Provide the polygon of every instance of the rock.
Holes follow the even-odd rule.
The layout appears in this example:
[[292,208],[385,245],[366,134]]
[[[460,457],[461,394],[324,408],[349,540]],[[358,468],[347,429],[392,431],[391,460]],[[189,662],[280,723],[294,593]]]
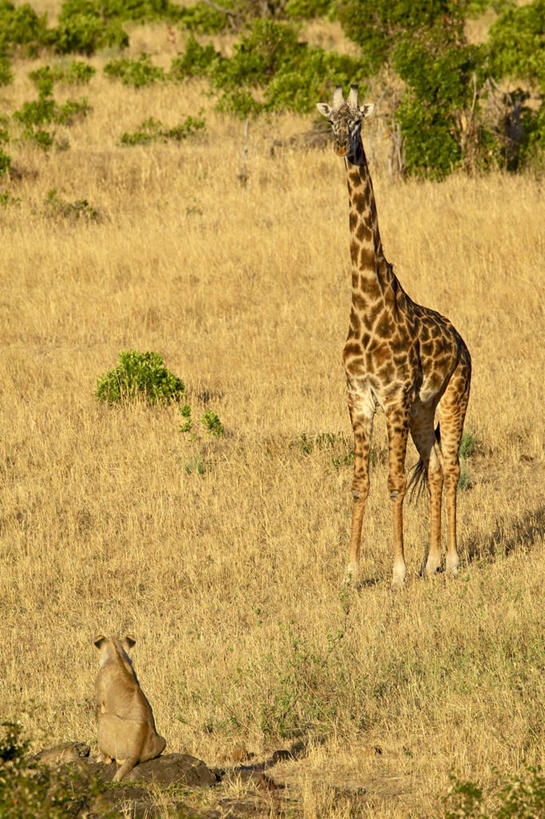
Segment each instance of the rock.
[[77,761],[89,757],[90,751],[90,746],[79,742],[66,742],[48,749],[45,749],[36,754],[33,758],[47,765],[59,765]]
[[191,787],[198,786],[211,786],[216,784],[217,780],[216,774],[207,767],[201,760],[186,754],[170,753],[136,766],[123,780],[127,782],[140,781],[151,782],[162,785],[179,784]]

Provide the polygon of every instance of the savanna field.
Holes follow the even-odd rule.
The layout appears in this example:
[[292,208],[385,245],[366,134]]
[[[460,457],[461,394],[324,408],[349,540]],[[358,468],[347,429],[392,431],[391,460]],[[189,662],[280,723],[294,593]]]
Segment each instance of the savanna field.
[[[220,767],[250,753],[258,761],[297,742],[305,751],[268,769],[283,794],[264,794],[253,803],[254,816],[356,817],[470,816],[450,789],[477,782],[488,814],[499,808],[503,786],[531,779],[530,769],[545,766],[545,499],[545,381],[545,213],[543,177],[536,173],[453,174],[442,182],[395,179],[387,171],[387,131],[381,119],[369,123],[366,138],[385,252],[410,297],[450,317],[471,350],[474,370],[466,430],[471,440],[458,495],[460,576],[424,581],[418,575],[428,536],[427,498],[405,505],[407,583],[400,595],[391,593],[392,540],[384,417],[376,415],[370,492],[363,528],[361,584],[347,591],[343,586],[351,515],[352,441],[341,356],[351,307],[347,198],[343,164],[331,149],[296,149],[288,140],[311,127],[313,116],[272,115],[251,120],[246,139],[244,121],[216,111],[207,85],[200,80],[129,88],[103,74],[104,54],[88,59],[98,71],[81,94],[59,85],[56,100],[85,94],[93,111],[69,126],[56,125],[56,138],[70,147],[47,152],[23,141],[10,153],[17,171],[0,183],[5,205],[0,208],[1,332],[0,716],[19,724],[35,750],[73,739],[96,746],[94,703],[97,634],[133,635],[136,670],[169,751],[184,751]],[[96,382],[127,349],[159,352],[168,368],[183,380],[195,423],[188,434],[177,404],[151,407],[143,401],[110,407],[95,397]],[[204,118],[205,127],[185,140],[123,146],[119,139],[150,117],[172,127],[189,116]],[[145,50],[165,66],[183,44],[183,35],[156,23],[131,28],[130,56]],[[27,74],[45,61],[21,55],[13,63],[14,83],[0,89],[0,111],[10,113],[37,94]],[[198,810],[221,809],[220,797],[252,799],[238,782],[186,798]],[[209,410],[218,414],[226,434],[215,438],[196,420]],[[406,468],[418,460],[410,442]]]

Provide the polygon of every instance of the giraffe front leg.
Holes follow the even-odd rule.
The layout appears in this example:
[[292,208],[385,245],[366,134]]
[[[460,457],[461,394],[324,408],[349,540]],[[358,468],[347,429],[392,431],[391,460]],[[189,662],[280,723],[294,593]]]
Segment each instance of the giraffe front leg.
[[350,584],[356,581],[359,573],[362,526],[366,502],[369,490],[369,454],[373,420],[375,408],[374,403],[370,395],[363,396],[350,390],[349,395],[349,407],[354,436],[354,469],[352,485],[353,503],[349,557],[349,561],[345,577],[345,583]]
[[392,582],[392,589],[397,590],[403,587],[406,574],[406,565],[404,555],[403,528],[403,504],[407,483],[405,473],[405,464],[406,450],[409,427],[407,410],[403,407],[397,407],[386,411],[386,419],[388,435],[389,455],[389,466],[388,487],[393,504],[394,560]]

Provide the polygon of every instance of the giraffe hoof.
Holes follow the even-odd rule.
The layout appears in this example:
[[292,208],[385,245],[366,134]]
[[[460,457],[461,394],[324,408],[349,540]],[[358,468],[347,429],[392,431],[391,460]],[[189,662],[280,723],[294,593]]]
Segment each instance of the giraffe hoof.
[[427,579],[433,579],[437,577],[441,570],[440,564],[435,562],[428,562],[425,567],[423,571],[423,577]]
[[446,572],[447,576],[454,578],[458,577],[458,568],[459,560],[457,555],[453,558],[449,559],[449,557],[447,554],[446,567]]

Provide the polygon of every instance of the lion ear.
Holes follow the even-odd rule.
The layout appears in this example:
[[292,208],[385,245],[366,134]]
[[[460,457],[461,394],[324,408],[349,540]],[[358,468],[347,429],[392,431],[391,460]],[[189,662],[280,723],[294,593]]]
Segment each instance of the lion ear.
[[331,116],[331,112],[332,110],[330,106],[326,103],[317,103],[317,108],[320,113],[324,116],[328,118]]
[[364,118],[365,117],[369,116],[373,113],[374,107],[374,103],[366,103],[360,107],[360,112]]
[[104,635],[99,635],[94,638],[93,642],[97,649],[101,649],[101,648],[106,641],[107,639]]
[[123,639],[122,644],[126,651],[128,651],[135,645],[136,641],[135,639],[130,636],[127,636]]

